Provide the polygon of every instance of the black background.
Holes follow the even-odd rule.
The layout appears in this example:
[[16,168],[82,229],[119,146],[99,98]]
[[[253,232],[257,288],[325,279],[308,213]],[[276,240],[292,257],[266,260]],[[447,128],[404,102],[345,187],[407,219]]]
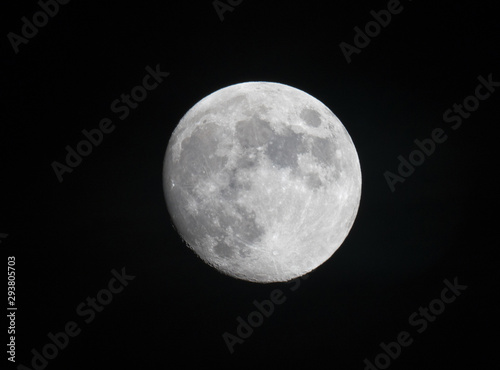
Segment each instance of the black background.
[[[220,20],[211,1],[189,2],[70,2],[15,54],[6,36],[8,32],[20,33],[23,15],[30,19],[39,8],[35,1],[19,1],[2,11],[1,99],[3,104],[0,140],[1,192],[0,233],[9,234],[0,245],[5,266],[8,256],[16,256],[17,290],[17,362],[31,367],[32,349],[40,350],[48,342],[47,333],[62,331],[67,321],[76,321],[82,330],[46,369],[136,368],[282,368],[290,366],[341,369],[364,369],[363,359],[373,360],[381,350],[378,343],[394,341],[401,330],[410,332],[414,341],[390,366],[394,369],[484,368],[497,365],[496,296],[498,289],[496,218],[498,208],[495,151],[500,92],[493,94],[455,131],[442,118],[445,111],[474,92],[479,74],[499,81],[499,24],[494,2],[444,1],[433,3],[402,1],[404,9],[348,64],[339,47],[340,42],[353,43],[355,25],[363,28],[371,19],[370,10],[387,9],[386,1],[348,1],[322,2],[245,0]],[[308,92],[328,106],[342,121],[357,147],[363,174],[362,198],[356,222],[342,247],[293,292],[293,284],[256,284],[227,277],[201,262],[183,243],[170,224],[162,189],[162,163],[169,137],[183,114],[207,94],[231,84],[258,80],[284,83]],[[398,155],[408,156],[415,147],[414,140],[427,138],[435,127],[443,127],[449,138],[393,193],[384,178],[384,171],[397,172]],[[74,147],[83,137],[80,130],[96,128],[103,117],[111,118],[117,128],[59,184],[50,163],[64,162],[66,145]],[[245,318],[255,309],[251,301],[268,299],[273,289],[283,290],[287,300],[230,355],[222,336],[225,331],[236,335],[237,316]],[[454,280],[469,287],[421,335],[407,321],[411,314],[440,295],[444,279]],[[111,102],[141,83],[147,66],[157,66],[171,74],[123,121],[109,109]],[[136,277],[89,325],[74,311],[78,305],[107,285],[113,268]],[[15,369],[3,349],[1,361]],[[2,339],[7,342],[7,322],[4,318]]]

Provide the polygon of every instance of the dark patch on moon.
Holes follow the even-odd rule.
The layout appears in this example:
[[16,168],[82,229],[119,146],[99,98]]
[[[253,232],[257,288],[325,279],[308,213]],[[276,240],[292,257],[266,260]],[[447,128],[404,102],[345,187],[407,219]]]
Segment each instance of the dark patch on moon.
[[252,253],[252,249],[246,245],[242,244],[240,244],[239,247],[239,253],[240,257],[244,258],[249,257]]
[[252,162],[252,164],[247,167],[243,166],[240,167],[239,165],[231,170],[228,170],[229,177],[229,181],[226,187],[221,188],[220,193],[223,199],[229,200],[233,202],[237,200],[240,190],[249,190],[251,186],[249,183],[243,182],[238,179],[238,172],[242,169],[250,168],[250,166],[254,166],[257,164]]
[[317,173],[310,173],[307,175],[307,179],[306,182],[308,186],[314,189],[319,189],[323,184]]
[[217,173],[222,170],[228,161],[227,157],[221,157],[214,154],[221,139],[221,133],[222,129],[217,125],[213,123],[206,123],[195,129],[191,136],[184,139],[181,144],[181,149],[178,167],[180,170],[180,182],[183,184],[190,184],[197,183],[208,177],[212,173]]
[[[223,210],[220,211],[218,216],[220,227],[218,230],[226,230],[226,236],[230,238],[232,247],[229,247],[223,243],[219,243],[214,247],[214,251],[221,257],[232,257],[237,249],[240,256],[245,257],[249,255],[251,251],[248,245],[256,242],[261,238],[265,231],[257,222],[255,212],[249,211],[244,207],[236,205],[236,214],[229,214]],[[229,228],[231,228],[232,232],[228,233]]]
[[320,114],[316,111],[308,108],[304,108],[300,114],[300,118],[305,121],[304,122],[310,126],[314,127],[318,127],[321,125],[321,121]]
[[234,201],[238,199],[238,193],[239,191],[238,186],[234,179],[231,179],[229,185],[221,189],[220,192],[221,197],[229,201]]
[[249,243],[257,241],[264,233],[263,229],[256,221],[256,216],[253,211],[249,212],[246,208],[236,205],[236,215],[231,213],[228,214],[225,209],[221,209],[219,213],[219,219],[220,229],[225,230],[231,228],[235,237],[241,239],[246,242]]
[[339,182],[344,175],[344,171],[343,167],[339,164],[340,165],[336,166],[334,173],[333,171],[333,176],[335,180],[339,180]]
[[236,164],[237,168],[242,169],[246,169],[255,168],[257,165],[257,161],[256,154],[253,152],[249,151],[245,151],[238,159]]
[[248,243],[256,242],[264,233],[264,229],[256,223],[256,215],[254,211],[249,211],[245,208],[240,206],[236,206],[238,212],[241,217],[237,220],[233,220],[232,226],[234,234],[237,238],[241,239]]
[[225,243],[224,242],[220,242],[214,247],[214,251],[219,257],[224,258],[231,258],[234,254],[234,250]]
[[270,141],[267,147],[266,153],[273,163],[282,168],[287,167],[295,168],[298,164],[298,154],[306,152],[306,148],[303,141],[303,135],[295,133],[291,129],[287,129],[284,134],[273,136],[272,141]]
[[246,95],[242,94],[240,95],[235,96],[227,101],[227,106],[234,108],[233,106],[235,105],[239,105],[246,100]]
[[239,142],[243,149],[252,148],[257,148],[266,145],[270,139],[273,135],[273,132],[269,123],[255,116],[254,116],[248,120],[240,121],[236,123],[236,136]]
[[331,139],[323,138],[314,138],[311,149],[311,154],[315,157],[321,162],[326,165],[332,164],[334,157],[334,144]]

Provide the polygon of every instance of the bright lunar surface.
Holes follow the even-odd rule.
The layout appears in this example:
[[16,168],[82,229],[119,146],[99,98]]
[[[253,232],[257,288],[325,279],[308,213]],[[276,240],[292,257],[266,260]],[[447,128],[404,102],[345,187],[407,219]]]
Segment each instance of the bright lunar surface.
[[305,92],[283,84],[266,82],[247,82],[220,89],[201,100],[185,114],[171,136],[164,161],[163,184],[169,213],[178,232],[190,248],[207,263],[223,273],[244,280],[263,283],[287,281],[310,272],[324,262],[338,249],[351,229],[358,210],[361,193],[361,171],[356,149],[347,131],[338,118],[321,102]]

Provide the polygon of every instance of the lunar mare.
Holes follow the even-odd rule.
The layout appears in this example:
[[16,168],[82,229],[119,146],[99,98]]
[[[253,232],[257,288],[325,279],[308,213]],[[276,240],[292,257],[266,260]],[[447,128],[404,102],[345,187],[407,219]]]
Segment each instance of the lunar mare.
[[263,283],[286,281],[310,272],[331,257],[348,235],[357,213],[361,194],[361,170],[355,147],[347,131],[338,118],[321,102],[303,91],[283,84],[267,82],[248,82],[227,87],[210,94],[190,109],[181,120],[170,138],[165,157],[163,174],[164,188],[168,210],[177,231],[190,248],[207,263],[223,273],[244,280]]

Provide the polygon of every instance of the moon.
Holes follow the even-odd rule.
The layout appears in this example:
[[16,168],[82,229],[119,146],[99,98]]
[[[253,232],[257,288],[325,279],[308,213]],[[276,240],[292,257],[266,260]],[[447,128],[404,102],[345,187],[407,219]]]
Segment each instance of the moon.
[[229,86],[216,91],[195,104],[182,118],[172,134],[165,155],[163,171],[163,184],[167,206],[173,224],[184,241],[202,260],[222,273],[238,279],[259,283],[284,282],[308,273],[327,261],[344,241],[354,222],[359,206],[361,194],[361,171],[358,156],[351,137],[339,119],[320,101],[295,87],[273,82],[247,82]]

